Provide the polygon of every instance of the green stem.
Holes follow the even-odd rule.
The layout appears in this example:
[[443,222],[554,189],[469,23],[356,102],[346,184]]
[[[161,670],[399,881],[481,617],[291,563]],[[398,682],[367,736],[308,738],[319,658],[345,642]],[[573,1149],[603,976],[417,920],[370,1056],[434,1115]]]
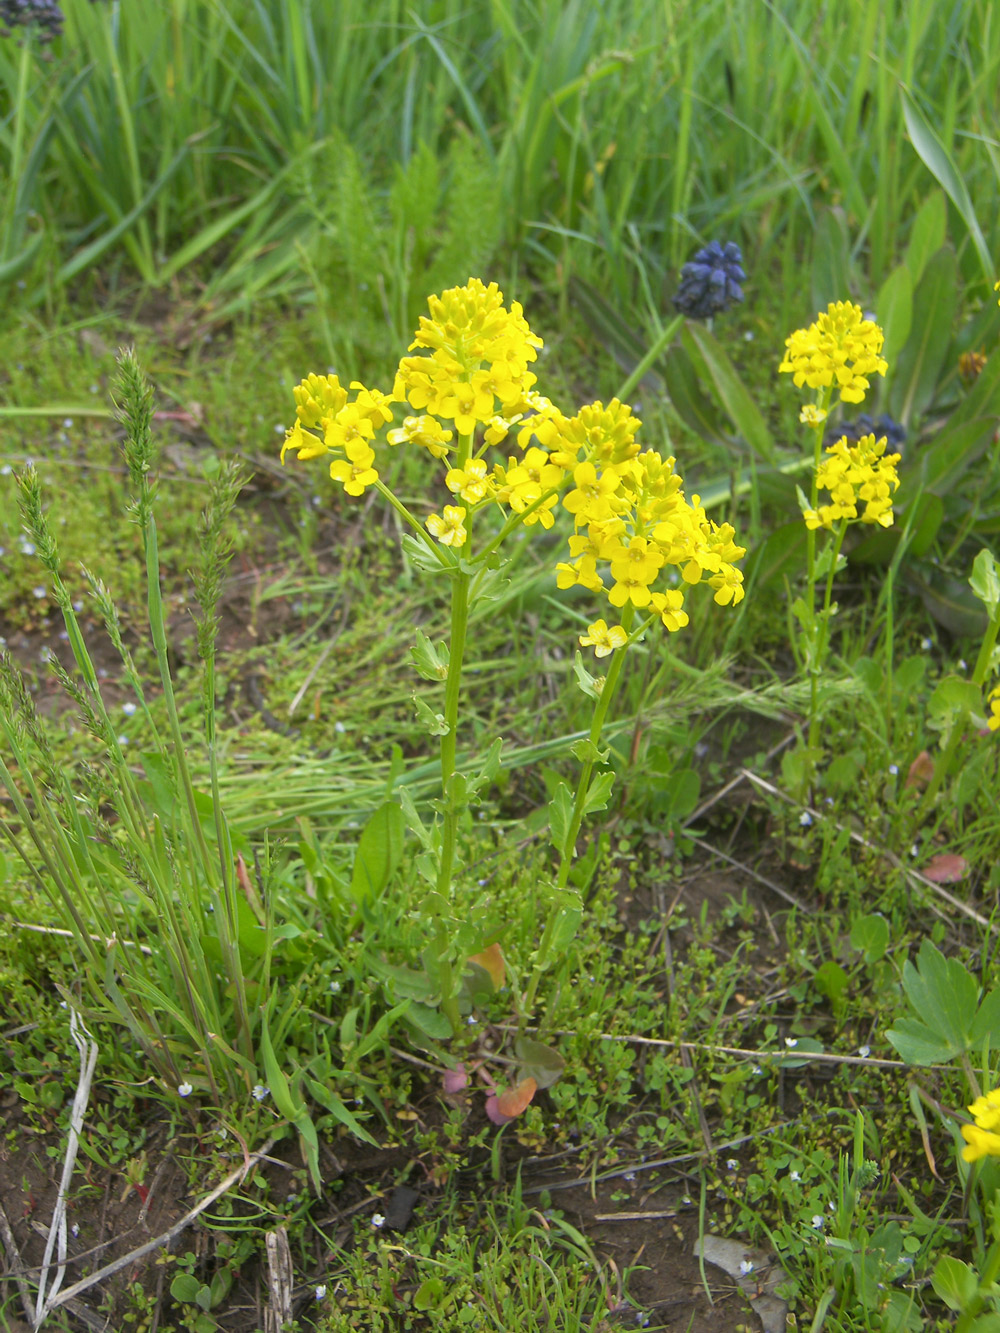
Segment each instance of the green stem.
[[[648,627],[655,617],[651,617],[613,654],[612,662],[600,694],[596,700],[588,738],[592,754],[597,748],[605,720],[619,684],[628,648]],[[583,812],[594,766],[594,757],[583,761],[579,777],[572,816],[560,853],[560,860],[556,883],[557,890],[566,888],[583,816]],[[522,1022],[530,1016],[560,914],[560,906],[558,897],[549,914],[538,948],[522,1007]],[[628,632],[634,615],[634,606],[628,602],[622,612],[622,627]]]
[[434,540],[419,521],[381,480],[377,480],[372,484],[383,496],[403,519],[410,528],[424,543],[446,570],[452,568],[453,563],[439,543]]
[[[457,740],[462,666],[468,630],[470,575],[460,569],[455,569],[452,580],[451,620],[448,675],[446,680],[444,715],[446,730],[441,739],[440,753],[443,814],[440,855],[437,880],[435,941],[441,980],[442,1006],[456,1036],[461,1027],[452,963],[449,955],[448,921],[440,914],[440,904],[451,900],[459,815],[453,780],[456,766]],[[455,466],[461,468],[469,457],[473,438],[471,433],[460,437]],[[470,514],[466,522],[467,535],[462,554],[468,554],[472,538]]]
[[678,315],[665,326],[633,371],[624,381],[614,397],[623,403],[640,382],[643,377],[672,341],[675,335],[684,322],[684,316]]
[[843,518],[835,538],[831,561],[826,580],[823,607],[821,611],[814,658],[810,665],[810,712],[808,742],[810,750],[816,747],[818,740],[819,723],[818,714],[818,681],[824,665],[828,646],[833,584],[838,561],[848,524],[848,520]]

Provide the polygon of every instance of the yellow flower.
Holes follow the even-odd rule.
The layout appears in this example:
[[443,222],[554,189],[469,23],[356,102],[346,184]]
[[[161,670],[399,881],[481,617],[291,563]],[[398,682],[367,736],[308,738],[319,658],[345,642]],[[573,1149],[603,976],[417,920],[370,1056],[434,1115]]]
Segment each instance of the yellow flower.
[[573,470],[574,488],[563,499],[563,506],[576,517],[577,524],[602,522],[612,517],[616,511],[613,498],[620,485],[620,479],[613,471],[607,470],[599,473],[592,462],[581,462]]
[[880,355],[884,339],[883,331],[872,321],[865,319],[860,307],[852,303],[838,302],[829,305],[808,328],[795,331],[786,341],[786,352],[778,370],[792,374],[796,387],[806,385],[814,389],[834,387],[844,402],[861,403],[869,386],[868,376],[874,373],[885,375],[888,365]]
[[961,1133],[967,1144],[962,1151],[962,1158],[968,1162],[974,1162],[986,1156],[1000,1156],[1000,1134],[987,1131],[976,1125],[962,1124]]
[[589,626],[586,635],[579,636],[579,642],[581,646],[594,646],[596,657],[601,658],[609,655],[618,648],[623,647],[627,641],[628,635],[622,626],[616,625],[609,627],[603,619],[598,619]]
[[[820,463],[816,473],[816,488],[830,491],[831,503],[803,512],[806,525],[811,531],[821,527],[831,528],[842,520],[876,523],[886,528],[893,524],[892,495],[899,483],[896,465],[900,459],[900,454],[885,455],[886,437],[876,440],[873,434],[862,437],[852,445],[845,436],[826,449],[827,458]],[[863,501],[865,506],[863,512],[858,515],[858,506]]]
[[374,452],[364,439],[353,439],[346,444],[347,458],[334,461],[330,466],[330,475],[332,479],[340,481],[348,494],[356,497],[362,495],[366,487],[378,480],[378,473],[372,465],[375,458]]
[[296,405],[296,418],[304,427],[311,428],[321,425],[326,417],[334,416],[347,403],[348,393],[340,384],[336,375],[326,376],[311,374],[292,390]]
[[[991,731],[995,731],[1000,730],[1000,686],[996,686],[992,691],[988,697],[992,714],[988,720],[988,726]],[[1000,1091],[996,1094],[1000,1098]]]
[[801,410],[799,416],[799,422],[813,428],[821,425],[826,421],[828,412],[817,405],[809,403],[804,405]]
[[427,415],[405,417],[402,426],[387,433],[387,440],[390,445],[413,443],[425,448],[437,459],[445,458],[449,452],[448,443],[453,437],[453,432],[444,428],[434,417]]
[[442,517],[433,513],[424,521],[428,531],[443,545],[455,548],[464,547],[468,535],[463,523],[467,512],[463,507],[444,506]]
[[458,495],[468,504],[475,505],[488,496],[493,488],[493,479],[487,475],[487,465],[484,460],[472,458],[466,462],[464,469],[451,468],[446,475],[445,482],[449,490]]
[[297,449],[297,456],[300,461],[316,458],[328,452],[326,444],[310,432],[303,430],[302,421],[297,419],[291,429],[286,434],[286,438],[281,449],[281,462],[284,463],[286,450]]
[[688,614],[683,609],[683,593],[679,590],[669,590],[663,593],[653,593],[651,599],[651,606],[660,615],[662,623],[668,631],[675,632],[689,623]]
[[1000,1128],[1000,1089],[995,1089],[979,1097],[968,1107],[969,1112],[973,1117],[978,1127],[991,1132]]

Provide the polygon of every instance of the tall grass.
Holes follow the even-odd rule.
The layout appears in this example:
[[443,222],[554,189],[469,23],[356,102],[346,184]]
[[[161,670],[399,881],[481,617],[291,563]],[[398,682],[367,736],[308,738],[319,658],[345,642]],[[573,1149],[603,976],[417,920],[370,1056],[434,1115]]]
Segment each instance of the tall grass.
[[986,246],[997,253],[1000,138],[994,92],[1000,72],[1000,29],[992,3],[864,0],[847,8],[793,0],[669,0],[665,3],[502,0],[471,6],[448,0],[412,6],[389,0],[374,8],[349,0],[131,0],[126,4],[65,0],[66,29],[47,57],[10,39],[0,42],[0,166],[5,194],[0,281],[23,277],[36,300],[112,259],[149,286],[162,286],[182,272],[201,283],[207,304],[249,298],[260,289],[311,286],[301,259],[330,244],[330,193],[350,143],[375,203],[425,143],[441,157],[455,138],[474,139],[492,170],[493,191],[480,205],[497,216],[502,241],[526,262],[601,280],[624,302],[644,291],[653,304],[695,238],[725,233],[765,256],[791,236],[806,261],[823,207],[837,209],[864,280],[875,290],[905,242],[908,223],[932,179],[908,136],[903,93],[927,113],[975,203]]

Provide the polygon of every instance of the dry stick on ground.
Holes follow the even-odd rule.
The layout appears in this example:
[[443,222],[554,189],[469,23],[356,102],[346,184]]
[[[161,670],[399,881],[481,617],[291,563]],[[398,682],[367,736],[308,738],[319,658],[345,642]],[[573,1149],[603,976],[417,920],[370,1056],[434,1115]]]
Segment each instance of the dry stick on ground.
[[[807,806],[803,806],[791,796],[751,771],[743,768],[740,774],[757,787],[810,814],[814,821],[824,820],[841,832],[847,832],[851,841],[884,857],[912,883],[930,890],[953,908],[973,921],[994,936],[1000,934],[1000,929],[980,914],[928,878],[904,864],[890,849],[877,845],[848,827]],[[932,904],[932,910],[938,911]]]
[[32,1321],[34,1317],[30,1288],[24,1275],[26,1270],[21,1259],[11,1227],[2,1203],[0,1201],[0,1238],[2,1238],[7,1257],[8,1272],[12,1275],[18,1288],[23,1310],[28,1320]]
[[63,1291],[49,1304],[46,1313],[62,1305],[67,1304],[75,1297],[134,1262],[157,1249],[164,1247],[195,1220],[218,1199],[245,1178],[250,1168],[270,1151],[276,1141],[272,1136],[260,1151],[252,1154],[249,1160],[233,1171],[198,1204],[162,1234],[109,1264]]

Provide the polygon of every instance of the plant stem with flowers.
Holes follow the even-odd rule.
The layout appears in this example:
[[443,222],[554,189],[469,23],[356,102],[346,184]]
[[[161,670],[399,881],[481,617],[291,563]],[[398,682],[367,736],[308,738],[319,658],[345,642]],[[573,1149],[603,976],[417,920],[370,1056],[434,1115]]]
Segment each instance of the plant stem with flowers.
[[[796,387],[807,386],[817,392],[815,402],[803,405],[799,420],[813,430],[814,466],[809,500],[800,493],[800,504],[807,527],[806,599],[794,607],[803,629],[805,663],[811,681],[807,742],[806,787],[819,748],[819,683],[829,645],[829,622],[836,609],[830,597],[847,523],[858,521],[888,527],[893,523],[892,494],[899,484],[895,469],[899,454],[884,456],[887,441],[868,434],[852,446],[844,436],[821,455],[825,426],[835,391],[842,402],[860,403],[869,388],[869,375],[886,373],[887,364],[881,356],[883,331],[853,303],[831,303],[808,328],[796,330],[788,339],[779,372],[791,373]],[[832,531],[836,523],[839,535],[826,554],[828,567],[816,559],[816,534],[820,527]],[[815,604],[816,580],[822,573],[826,574],[825,604],[817,615]],[[819,504],[820,489],[830,490],[830,504]]]
[[[436,715],[419,699],[418,714],[440,740],[442,793],[440,826],[431,842],[437,857],[434,890],[425,900],[433,934],[440,1003],[457,1033],[463,1000],[453,959],[470,957],[475,926],[452,915],[460,861],[458,833],[461,813],[495,772],[488,761],[478,779],[460,779],[456,769],[462,664],[473,602],[484,598],[503,543],[518,527],[552,527],[558,499],[575,521],[568,562],[557,565],[557,586],[599,593],[606,587],[598,566],[609,566],[612,584],[606,595],[623,623],[609,627],[597,619],[579,642],[613,658],[606,681],[598,682],[578,663],[578,678],[596,702],[589,737],[575,749],[582,764],[575,799],[562,783],[551,829],[558,860],[552,906],[538,947],[522,1010],[529,1013],[556,937],[556,923],[564,910],[577,838],[585,817],[605,805],[612,775],[595,773],[600,735],[621,678],[627,647],[658,619],[672,633],[688,623],[683,588],[707,582],[718,605],[736,604],[743,598],[742,575],[735,564],[744,554],[730,525],[708,521],[697,496],[685,499],[672,460],[641,449],[635,438],[640,423],[623,402],[595,403],[568,417],[534,389],[536,376],[528,369],[541,345],[515,303],[507,310],[497,288],[474,279],[431,299],[409,352],[399,364],[391,396],[353,382],[349,393],[334,376],[309,376],[295,389],[296,419],[281,453],[294,450],[302,460],[331,454],[330,473],[354,497],[373,485],[388,499],[415,535],[405,540],[418,568],[447,568],[451,581],[451,630],[447,657],[420,635],[413,657],[425,679],[445,682],[444,714]],[[420,522],[379,478],[373,442],[402,402],[410,413],[385,433],[388,445],[420,449],[442,466],[443,484],[457,502]],[[491,466],[484,454],[511,439],[521,452]],[[479,519],[500,508],[503,517],[490,532]],[[647,614],[639,630],[628,633],[637,610]],[[668,570],[677,586],[654,587]],[[479,550],[473,549],[473,526],[482,537]]]

